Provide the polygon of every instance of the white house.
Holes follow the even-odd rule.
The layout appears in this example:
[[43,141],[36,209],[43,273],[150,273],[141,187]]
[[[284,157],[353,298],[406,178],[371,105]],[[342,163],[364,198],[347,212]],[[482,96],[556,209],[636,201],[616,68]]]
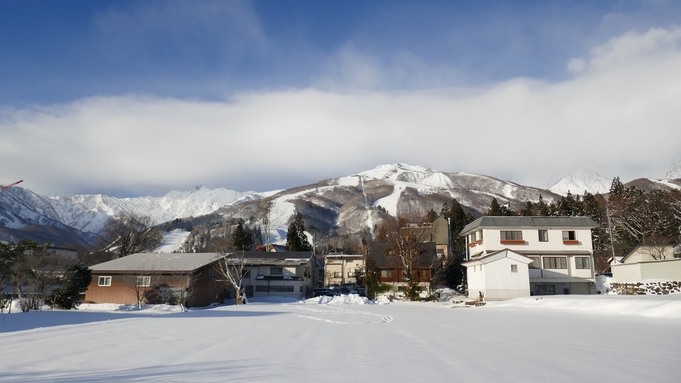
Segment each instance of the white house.
[[639,245],[619,261],[610,263],[613,276],[612,282],[628,283],[652,280],[681,281],[681,245],[670,244],[668,245]]
[[[465,227],[459,235],[466,237],[467,247],[467,261],[480,260],[489,255],[504,250],[509,250],[530,259],[528,273],[530,294],[537,295],[568,294],[589,294],[595,292],[595,282],[591,230],[599,226],[589,217],[504,217],[486,216],[477,219]],[[466,274],[470,279],[473,272],[469,267]],[[509,289],[516,290],[516,285],[508,285]],[[493,275],[485,275],[486,279],[496,277]],[[477,275],[472,278],[477,281]],[[480,266],[485,270],[484,265]]]
[[510,250],[506,249],[478,257],[462,264],[467,267],[468,289],[469,297],[483,297],[487,300],[502,300],[526,296],[530,296],[530,288],[528,266],[533,260]]

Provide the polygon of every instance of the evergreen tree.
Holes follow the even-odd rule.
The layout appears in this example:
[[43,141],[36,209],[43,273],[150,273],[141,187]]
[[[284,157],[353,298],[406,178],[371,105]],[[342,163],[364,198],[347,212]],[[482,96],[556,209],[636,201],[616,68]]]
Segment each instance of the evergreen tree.
[[287,233],[286,246],[286,251],[311,251],[312,248],[309,242],[305,233],[305,228],[301,213],[297,213],[293,222],[289,225]]
[[63,309],[69,310],[77,307],[81,302],[80,298],[81,292],[87,290],[92,278],[90,269],[87,267],[82,267],[78,265],[75,265],[67,270],[59,288],[54,290],[48,300],[51,303]]
[[503,213],[501,207],[498,202],[496,198],[493,198],[489,209],[485,215],[490,216],[503,216]]
[[425,222],[431,223],[435,221],[438,217],[438,215],[432,208],[427,214],[425,218],[424,217]]
[[380,281],[380,272],[378,268],[377,264],[375,260],[371,255],[367,255],[365,259],[365,270],[358,273],[356,280],[359,285],[365,287],[368,299],[374,299],[379,291]]
[[527,201],[525,208],[521,209],[519,213],[520,213],[521,216],[532,216],[536,215],[535,212],[535,206],[531,201]]
[[612,197],[623,197],[625,188],[621,181],[619,176],[613,178],[609,192],[609,196]]
[[490,208],[485,215],[488,216],[513,216],[518,214],[513,210],[506,206],[500,206],[496,198],[493,198]]
[[540,193],[538,204],[537,202],[535,212],[537,216],[549,216],[550,214],[550,210],[549,206],[544,200],[542,195]]
[[243,221],[240,219],[232,234],[232,238],[233,244],[232,243],[233,250],[238,251],[246,251],[251,250],[253,243],[253,238],[252,234],[246,231],[243,226]]

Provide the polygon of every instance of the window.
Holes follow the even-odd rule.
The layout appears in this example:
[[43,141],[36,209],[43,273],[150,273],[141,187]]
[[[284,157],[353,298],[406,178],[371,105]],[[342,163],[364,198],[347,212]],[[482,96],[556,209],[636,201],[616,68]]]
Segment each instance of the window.
[[271,267],[270,270],[270,275],[283,275],[283,269],[280,267]]
[[548,242],[548,230],[538,230],[538,236],[539,242]]
[[334,278],[342,278],[342,272],[334,272],[333,275]]
[[563,241],[572,241],[576,240],[576,236],[575,231],[562,231]]
[[590,262],[589,257],[575,257],[576,269],[590,269]]
[[243,272],[242,278],[245,279],[250,279],[251,277],[251,270],[249,269],[245,270]]
[[535,288],[535,295],[555,295],[555,285],[536,285]]
[[151,284],[151,277],[149,276],[138,276],[137,279],[137,286],[142,287],[149,287]]
[[356,272],[349,271],[348,273],[348,277],[351,278],[356,277]]
[[528,265],[529,269],[539,269],[541,268],[540,257],[529,257],[532,261],[533,262]]
[[479,236],[478,240],[481,241],[483,240],[483,232],[482,230],[478,232],[478,236]]
[[264,285],[256,285],[255,287],[255,291],[258,292],[290,292],[290,293],[294,292],[294,286],[278,286],[270,285],[272,286]]
[[501,231],[501,240],[504,241],[519,241],[523,240],[522,235],[522,231]]
[[512,264],[511,267],[511,271],[512,273],[516,273],[518,272],[518,268],[516,264]]
[[209,278],[212,280],[216,280],[217,278],[217,273],[216,269],[212,268],[209,271]]
[[474,243],[476,240],[476,233],[474,232],[469,235],[469,243]]
[[111,280],[112,280],[111,276],[99,276],[98,279],[98,286],[111,286]]
[[567,262],[566,257],[544,257],[543,260],[544,269],[567,269]]
[[381,277],[384,278],[392,278],[392,270],[381,270]]
[[421,270],[421,277],[426,278],[429,276],[426,274],[428,274],[427,270]]

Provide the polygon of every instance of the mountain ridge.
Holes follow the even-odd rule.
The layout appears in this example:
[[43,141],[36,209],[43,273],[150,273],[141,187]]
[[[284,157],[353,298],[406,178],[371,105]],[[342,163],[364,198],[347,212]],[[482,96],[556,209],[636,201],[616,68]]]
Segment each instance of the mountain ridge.
[[[600,180],[600,193],[606,186],[605,178],[592,171],[580,169],[566,177],[572,184],[564,183],[561,188],[543,189],[501,180],[493,177],[463,172],[443,172],[422,166],[397,163],[380,165],[356,174],[321,181],[288,189],[263,192],[240,192],[224,188],[209,189],[200,185],[188,191],[171,191],[160,197],[117,198],[101,194],[87,195],[42,197],[27,189],[14,187],[0,194],[0,239],[14,240],[26,234],[30,225],[32,234],[41,226],[50,226],[71,240],[80,238],[83,243],[91,242],[108,218],[123,211],[131,211],[150,216],[159,224],[180,218],[205,217],[201,222],[219,219],[243,219],[253,225],[262,225],[262,201],[272,201],[270,240],[274,242],[284,242],[287,225],[297,211],[303,214],[314,229],[327,235],[347,235],[358,232],[371,232],[386,213],[395,216],[424,216],[431,208],[438,213],[444,203],[450,204],[454,198],[472,215],[482,215],[495,197],[500,204],[519,210],[529,201],[536,203],[541,195],[547,203],[557,200],[574,185],[589,191],[595,180]],[[649,187],[680,187],[675,182],[640,179],[639,184]]]

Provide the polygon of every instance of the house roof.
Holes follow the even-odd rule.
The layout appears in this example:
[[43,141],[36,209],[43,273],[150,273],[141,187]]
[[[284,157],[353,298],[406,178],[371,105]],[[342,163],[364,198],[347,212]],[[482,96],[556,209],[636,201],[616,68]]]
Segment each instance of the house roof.
[[464,236],[477,229],[482,227],[487,228],[504,228],[508,227],[521,228],[535,228],[539,227],[546,228],[586,228],[591,229],[599,227],[590,217],[547,217],[543,216],[539,217],[513,216],[483,216],[465,226],[459,235]]
[[509,258],[517,261],[523,263],[528,264],[532,262],[532,259],[508,249],[505,249],[498,251],[476,258],[470,260],[462,263],[462,265],[485,264],[491,263],[504,258]]
[[196,270],[214,262],[218,260],[219,256],[215,253],[137,253],[91,266],[90,269],[94,272],[105,272],[148,271],[186,272]]

